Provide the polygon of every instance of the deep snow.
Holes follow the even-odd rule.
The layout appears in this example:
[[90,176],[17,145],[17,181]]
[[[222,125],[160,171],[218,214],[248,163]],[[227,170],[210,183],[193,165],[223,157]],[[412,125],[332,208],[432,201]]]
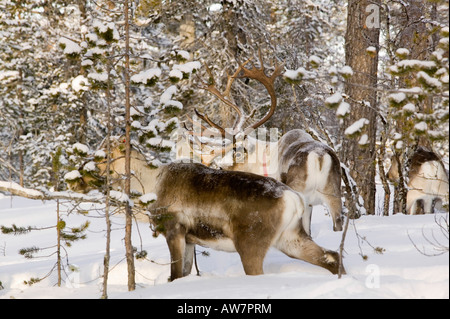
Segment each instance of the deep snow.
[[[238,255],[201,248],[199,250],[209,252],[209,256],[197,255],[201,276],[195,276],[195,268],[191,276],[168,283],[169,271],[169,253],[163,237],[154,238],[146,223],[139,223],[139,233],[134,226],[133,243],[140,251],[141,243],[152,261],[136,261],[137,290],[128,293],[126,283],[127,277],[124,257],[123,230],[124,219],[119,216],[113,218],[112,250],[109,294],[110,298],[296,298],[449,298],[449,252],[437,257],[428,257],[418,252],[411,240],[420,248],[431,254],[436,254],[435,247],[428,242],[427,238],[449,247],[448,238],[444,237],[434,218],[448,218],[448,214],[440,213],[435,215],[404,216],[396,215],[387,217],[377,216],[364,216],[350,223],[345,246],[345,266],[348,274],[339,279],[326,270],[298,260],[292,259],[275,250],[270,250],[266,257],[264,265],[265,275],[252,277],[244,274]],[[26,259],[17,253],[20,248],[34,246],[45,247],[54,245],[56,240],[55,229],[36,231],[20,236],[0,234],[0,280],[4,289],[0,290],[0,298],[99,298],[105,246],[104,219],[72,214],[65,219],[67,226],[78,226],[87,219],[91,222],[86,240],[77,242],[67,249],[69,263],[77,266],[78,271],[63,276],[66,281],[61,288],[54,286],[56,282],[56,272],[44,280],[29,287],[22,282],[33,277],[41,277],[48,273],[55,263],[56,256],[31,259]],[[49,226],[56,223],[56,203],[35,201],[17,197],[11,197],[0,194],[0,225],[10,226],[14,223],[18,226]],[[322,207],[314,207],[312,224],[312,236],[319,245],[329,249],[337,250],[342,236],[342,232],[333,232],[331,218]],[[55,250],[51,249],[39,255],[47,255]],[[89,216],[99,216],[95,211],[90,211]],[[360,254],[368,255],[365,261]]]

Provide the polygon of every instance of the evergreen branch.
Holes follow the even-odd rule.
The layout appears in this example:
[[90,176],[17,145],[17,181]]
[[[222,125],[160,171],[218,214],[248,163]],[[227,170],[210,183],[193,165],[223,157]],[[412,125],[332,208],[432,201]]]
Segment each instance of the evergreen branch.
[[14,224],[13,223],[12,227],[7,227],[2,225],[1,224],[0,229],[3,234],[5,234],[22,235],[27,233],[34,229],[30,226],[26,227],[18,227]]
[[35,246],[32,247],[24,248],[23,248],[19,250],[19,254],[23,256],[28,259],[29,259],[33,258],[33,254],[36,253],[40,251],[40,248]]

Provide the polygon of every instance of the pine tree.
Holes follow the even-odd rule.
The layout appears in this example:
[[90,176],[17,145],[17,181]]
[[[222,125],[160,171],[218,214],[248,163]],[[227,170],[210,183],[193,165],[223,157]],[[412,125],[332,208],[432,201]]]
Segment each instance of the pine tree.
[[[2,11],[1,33],[2,37],[0,71],[2,80],[6,85],[2,85],[2,99],[0,103],[0,113],[5,120],[0,123],[1,140],[10,142],[2,145],[2,162],[11,164],[7,166],[11,174],[6,173],[0,169],[0,176],[11,175],[7,177],[18,181],[22,186],[48,187],[52,181],[52,161],[50,153],[60,146],[65,147],[75,139],[78,121],[66,115],[76,109],[70,89],[70,84],[64,80],[70,77],[71,64],[62,63],[63,55],[58,52],[56,33],[59,28],[70,20],[78,15],[71,10],[75,1],[34,3],[34,1],[1,1]],[[9,158],[3,157],[9,153]]]
[[[123,150],[125,158],[129,158],[131,147],[145,155],[149,165],[156,167],[170,160],[170,152],[175,144],[170,140],[172,132],[178,127],[178,120],[174,115],[183,110],[183,105],[175,99],[177,88],[175,84],[184,81],[201,66],[198,62],[190,61],[190,54],[182,49],[162,50],[162,56],[149,58],[147,53],[140,55],[140,47],[150,46],[149,40],[139,34],[143,27],[136,26],[134,17],[123,20],[127,11],[126,6],[116,5],[110,2],[98,2],[100,9],[108,6],[108,10],[99,10],[90,28],[85,28],[86,32],[79,36],[80,43],[64,38],[60,39],[61,48],[68,59],[80,59],[84,74],[77,75],[72,81],[72,89],[80,93],[79,99],[87,92],[100,95],[103,107],[95,112],[95,118],[104,130],[122,136],[119,147]],[[77,170],[81,170],[81,174],[96,177],[95,165],[85,165],[87,159],[95,160],[87,145],[76,143],[73,147],[67,149],[71,165],[69,171],[74,172],[66,175],[67,183],[74,182],[81,177]],[[126,204],[126,251],[129,268],[129,289],[134,290],[134,272],[133,259],[134,249],[131,243],[131,207]],[[123,191],[130,199],[132,195],[127,182]],[[129,172],[124,175],[127,181],[130,175],[129,163],[124,169]],[[116,22],[126,20],[125,26]],[[99,183],[99,187],[104,192],[103,183]],[[158,61],[152,65],[148,61]],[[112,131],[107,127],[113,127]]]
[[[69,216],[60,212],[60,206],[58,201],[57,205],[56,218],[56,224],[48,227],[43,227],[39,228],[31,226],[24,227],[15,225],[8,226],[0,225],[0,229],[3,234],[18,235],[25,235],[32,231],[40,231],[54,228],[56,231],[56,243],[54,246],[46,247],[41,247],[33,246],[20,249],[18,253],[28,259],[30,259],[43,256],[42,253],[48,251],[56,250],[46,255],[49,256],[56,255],[56,259],[55,264],[47,274],[39,278],[32,278],[24,283],[31,285],[40,281],[46,278],[56,269],[57,273],[57,284],[60,288],[62,281],[62,272],[70,271],[71,266],[68,262],[67,249],[62,249],[65,245],[68,249],[74,242],[86,239],[86,232],[90,223],[87,221],[80,225],[75,227],[69,227],[65,220]],[[65,259],[67,262],[63,263]]]

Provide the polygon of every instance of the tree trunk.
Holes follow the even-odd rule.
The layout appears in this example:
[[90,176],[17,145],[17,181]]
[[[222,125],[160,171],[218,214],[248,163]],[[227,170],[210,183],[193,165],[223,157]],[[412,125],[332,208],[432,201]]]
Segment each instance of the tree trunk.
[[399,172],[397,172],[399,177],[398,182],[394,190],[394,205],[393,210],[394,214],[399,213],[407,214],[406,208],[407,200],[407,187],[405,177],[408,175],[404,173],[408,170],[404,166],[407,162],[407,155],[401,156],[400,151],[395,151],[394,156],[398,164],[397,168]]
[[[88,114],[88,110],[87,99],[86,94],[83,93],[81,97],[82,104],[81,109],[79,115],[79,123],[78,134],[77,139],[80,143],[85,144],[87,143]],[[78,6],[80,13],[81,19],[81,23],[80,27],[85,24],[87,19],[86,4],[86,0],[78,0]],[[81,65],[81,59],[80,61],[79,70],[79,74],[84,76],[86,72],[84,68]]]
[[56,226],[57,234],[57,249],[56,253],[57,257],[57,286],[61,288],[61,280],[62,282],[61,273],[61,229],[60,208],[60,204],[58,199],[57,202],[57,212],[56,210],[57,216],[57,222]]
[[[126,110],[125,119],[125,144],[126,148],[125,155],[125,194],[131,199],[130,183],[131,181],[131,171],[130,167],[131,151],[130,135],[131,131],[130,112],[130,66],[130,51],[129,40],[130,36],[129,29],[129,7],[128,0],[124,0],[124,7],[125,31],[125,106]],[[135,276],[134,259],[133,248],[131,239],[132,229],[132,209],[128,201],[125,206],[126,212],[125,240],[126,256],[128,272],[128,290],[131,291],[135,290]]]
[[106,144],[106,150],[107,156],[106,161],[106,187],[105,191],[106,195],[105,202],[105,211],[106,233],[106,246],[104,258],[103,286],[102,293],[102,299],[108,299],[108,291],[107,293],[110,259],[110,245],[111,239],[110,202],[110,194],[111,170],[110,166],[111,162],[111,133],[113,128],[112,123],[111,114],[112,110],[111,105],[111,66],[112,62],[108,59],[107,70],[108,77],[107,82],[106,96],[107,110],[107,121]]
[[387,138],[387,123],[383,120],[383,129],[381,133],[381,137],[380,146],[379,150],[377,164],[378,162],[378,170],[379,174],[383,187],[384,192],[383,211],[383,216],[389,216],[390,200],[391,192],[389,184],[383,163],[386,153],[386,149],[385,145]]
[[351,173],[359,188],[367,214],[375,214],[375,177],[376,167],[375,163],[376,155],[375,143],[376,133],[377,97],[375,87],[377,83],[377,72],[378,56],[370,56],[365,50],[370,46],[379,48],[379,1],[355,0],[349,0],[345,50],[346,48],[346,64],[353,69],[354,75],[347,81],[345,93],[349,96],[352,112],[345,121],[347,127],[360,118],[365,118],[370,121],[366,133],[368,137],[368,144],[361,148],[357,139],[345,139],[343,143],[342,156],[347,166],[351,168]]

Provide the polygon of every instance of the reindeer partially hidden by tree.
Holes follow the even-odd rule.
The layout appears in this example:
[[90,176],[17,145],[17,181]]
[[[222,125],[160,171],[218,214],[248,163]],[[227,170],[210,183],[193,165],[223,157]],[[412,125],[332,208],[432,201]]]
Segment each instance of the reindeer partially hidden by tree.
[[[440,158],[436,153],[422,147],[418,147],[411,156],[409,166],[408,177],[406,203],[406,210],[410,215],[421,213],[433,213],[435,208],[440,208],[443,202],[449,203],[449,182],[448,175]],[[399,169],[400,169],[397,157],[395,155],[391,160],[392,164],[388,172],[388,178],[395,183],[399,183]]]
[[[233,75],[228,76],[227,84],[223,94],[217,89],[211,71],[207,68],[210,77],[209,84],[204,84],[203,88],[213,94],[223,103],[231,108],[237,115],[232,129],[226,129],[215,123],[207,116],[195,109],[196,115],[211,127],[201,126],[200,130],[196,128],[196,123],[188,117],[194,124],[192,130],[186,127],[187,137],[184,144],[178,143],[178,158],[188,157],[186,150],[198,156],[203,164],[209,166],[213,164],[229,170],[250,172],[261,175],[273,177],[289,186],[293,189],[303,194],[307,204],[302,218],[305,231],[310,235],[311,214],[313,205],[324,204],[328,207],[332,217],[334,231],[342,231],[341,172],[340,162],[332,149],[324,144],[314,140],[308,133],[299,129],[289,131],[277,142],[271,142],[261,141],[250,137],[251,133],[270,119],[274,113],[277,105],[277,100],[274,85],[276,78],[281,75],[284,65],[276,65],[274,71],[271,76],[267,76],[260,51],[260,67],[253,66],[250,70],[244,66],[249,63],[251,58],[239,66]],[[236,78],[246,78],[255,80],[261,83],[270,95],[271,102],[269,111],[259,120],[254,121],[253,117],[258,112],[256,107],[249,114],[245,115],[242,107],[234,103],[230,94],[232,84]],[[223,142],[213,144],[209,138],[206,142],[204,137],[219,136]],[[221,160],[232,153],[231,163]],[[223,141],[224,137],[229,137],[228,143]],[[191,148],[184,147],[187,143]]]
[[[82,193],[86,193],[91,190],[96,186],[101,186],[105,179],[107,166],[106,158],[101,158],[95,163],[96,171],[86,169],[86,165],[93,163],[89,161],[82,164],[80,168],[82,178],[68,184],[70,190]],[[145,185],[149,183],[150,174],[153,170],[147,162],[146,158],[143,154],[132,147],[131,154],[131,169],[132,173],[131,180],[131,191],[137,194],[145,194],[147,189]],[[123,191],[124,189],[124,169],[125,163],[124,136],[111,137],[111,143],[110,166],[113,189]],[[99,150],[106,152],[106,140],[99,146]]]
[[[155,193],[157,200],[148,208],[151,213],[150,220],[155,226],[155,232],[164,234],[170,251],[171,259],[171,281],[190,274],[193,262],[194,248],[196,244],[220,250],[239,252],[246,275],[256,275],[263,274],[263,261],[269,247],[275,247],[289,256],[320,266],[335,274],[339,273],[339,257],[337,253],[318,246],[306,232],[301,222],[305,207],[302,196],[285,185],[273,179],[249,173],[218,170],[209,168],[201,164],[189,163],[174,163],[151,169],[135,152],[130,163],[135,176],[139,175],[145,178],[134,185],[149,193]],[[112,151],[110,167],[114,178],[113,189],[119,190],[121,182],[120,175],[124,174],[123,154],[117,146]],[[73,191],[87,192],[93,188],[93,175],[83,176],[69,186]],[[96,178],[101,179],[105,171],[101,162]],[[342,266],[341,273],[346,273]]]

